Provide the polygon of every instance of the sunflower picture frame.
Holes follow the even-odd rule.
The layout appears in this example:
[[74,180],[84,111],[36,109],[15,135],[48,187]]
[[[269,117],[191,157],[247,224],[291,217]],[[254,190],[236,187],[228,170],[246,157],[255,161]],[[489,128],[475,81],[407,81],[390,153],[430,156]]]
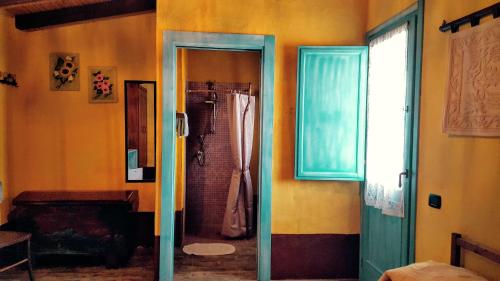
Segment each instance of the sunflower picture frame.
[[116,83],[116,78],[117,74],[116,67],[89,67],[89,103],[114,103],[118,102],[118,91]]
[[51,91],[80,91],[80,65],[79,54],[75,53],[49,53],[49,85]]

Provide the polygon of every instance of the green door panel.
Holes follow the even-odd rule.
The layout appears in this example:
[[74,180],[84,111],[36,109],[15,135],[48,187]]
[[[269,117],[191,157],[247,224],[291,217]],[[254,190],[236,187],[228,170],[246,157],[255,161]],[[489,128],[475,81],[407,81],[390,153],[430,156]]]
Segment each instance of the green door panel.
[[404,162],[409,171],[409,178],[403,179],[404,193],[404,209],[405,217],[401,218],[383,215],[380,210],[365,204],[364,199],[365,182],[361,184],[360,200],[361,204],[361,228],[360,251],[360,281],[377,281],[385,270],[406,265],[414,262],[416,195],[417,182],[418,128],[418,116],[421,67],[421,47],[423,19],[423,1],[419,0],[415,5],[368,34],[368,42],[383,35],[404,23],[408,23],[407,68],[406,114],[405,127],[405,139]]
[[360,267],[361,267],[360,280],[373,281],[378,280],[386,269],[403,266],[401,256],[402,258],[404,246],[402,239],[402,231],[403,223],[401,218],[382,215],[380,210],[369,206],[364,205],[363,221],[364,225],[363,230],[367,231],[362,236],[361,246],[363,250]]
[[298,73],[295,172],[296,179],[317,180],[346,180],[359,181],[364,179],[364,161],[367,73],[367,47],[363,46],[350,47],[299,47],[298,64]]

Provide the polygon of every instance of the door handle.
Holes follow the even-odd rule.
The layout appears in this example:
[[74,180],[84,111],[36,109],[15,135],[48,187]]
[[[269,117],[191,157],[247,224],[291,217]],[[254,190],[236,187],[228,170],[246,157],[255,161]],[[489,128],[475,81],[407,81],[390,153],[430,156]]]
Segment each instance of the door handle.
[[405,169],[404,171],[399,174],[399,181],[398,186],[401,187],[402,187],[402,176],[405,176],[405,178],[408,178],[409,173],[408,169]]

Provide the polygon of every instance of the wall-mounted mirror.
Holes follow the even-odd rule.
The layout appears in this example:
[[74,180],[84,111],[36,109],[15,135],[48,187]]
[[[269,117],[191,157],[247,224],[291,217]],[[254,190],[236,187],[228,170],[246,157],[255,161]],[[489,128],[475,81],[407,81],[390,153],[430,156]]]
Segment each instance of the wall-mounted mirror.
[[156,171],[156,157],[155,159],[156,149],[156,81],[147,81],[125,80],[125,116],[126,124],[125,128],[126,134],[126,182],[154,182]]

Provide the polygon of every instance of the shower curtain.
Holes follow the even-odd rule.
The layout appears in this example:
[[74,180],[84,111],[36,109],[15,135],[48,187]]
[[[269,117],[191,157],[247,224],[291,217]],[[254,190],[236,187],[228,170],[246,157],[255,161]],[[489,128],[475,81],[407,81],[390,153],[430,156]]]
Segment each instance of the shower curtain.
[[252,183],[249,169],[252,149],[255,109],[255,97],[251,97],[241,94],[231,94],[227,96],[228,114],[230,130],[232,156],[234,165],[222,228],[221,234],[232,238],[246,236],[252,231],[253,225],[252,218],[253,210],[253,194]]

